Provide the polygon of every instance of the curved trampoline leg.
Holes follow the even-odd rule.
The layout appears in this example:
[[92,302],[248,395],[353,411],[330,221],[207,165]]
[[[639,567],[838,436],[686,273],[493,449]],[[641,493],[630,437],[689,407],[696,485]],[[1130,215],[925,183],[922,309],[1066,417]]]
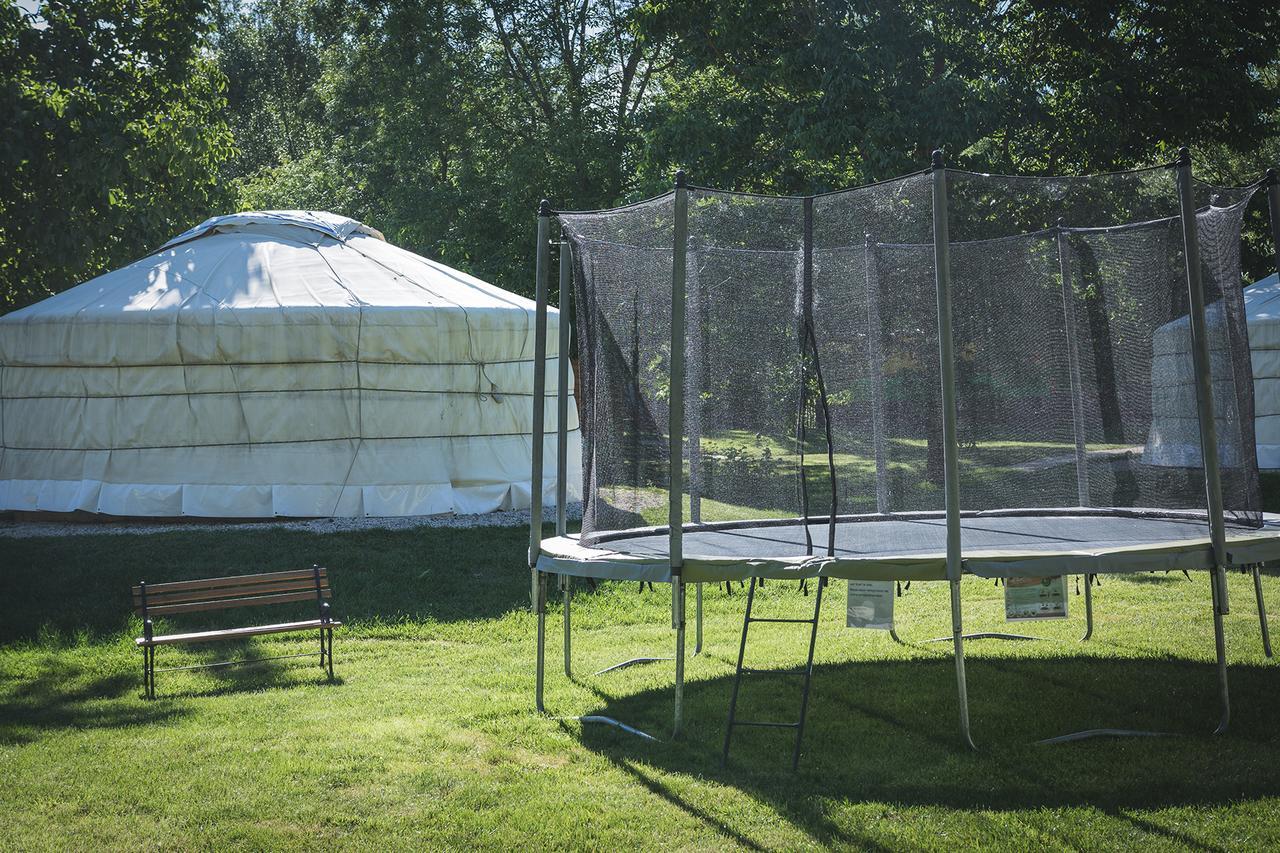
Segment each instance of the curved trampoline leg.
[[971,737],[967,690],[967,684],[963,648],[963,631],[960,596],[960,580],[954,579],[950,581],[951,587],[951,603],[953,627],[954,652],[956,668],[959,710],[960,728],[963,741],[971,750],[978,750]]
[[1260,626],[1262,641],[1265,657],[1272,658],[1272,650],[1269,633],[1268,619],[1265,604],[1260,574],[1260,564],[1254,564],[1252,569]]
[[1084,591],[1086,615],[1086,630],[1084,634],[1080,639],[1081,642],[1088,641],[1093,634],[1094,627],[1092,590],[1093,575],[1085,574],[1084,579],[1085,587]]
[[893,641],[901,645],[908,645],[898,634],[896,630],[896,623],[891,623],[889,630],[889,634]]
[[1215,640],[1221,708],[1220,721],[1213,734],[1224,734],[1228,729],[1230,721],[1230,704],[1223,618],[1222,590],[1225,584],[1225,570],[1220,566],[1210,572],[1214,621]]
[[695,586],[695,647],[693,653],[694,657],[700,655],[703,650],[703,584],[698,582]]
[[674,705],[673,738],[679,735],[682,729],[685,651],[685,589],[682,579],[677,575],[672,581],[674,626],[676,630]]
[[535,606],[537,618],[535,706],[539,713],[545,713],[544,696],[545,664],[546,615],[547,577],[545,573],[537,571],[536,597]]
[[563,632],[564,654],[564,670],[566,677],[572,678],[571,661],[571,615],[570,611],[572,594],[571,585],[571,576],[565,575],[562,577],[563,591]]

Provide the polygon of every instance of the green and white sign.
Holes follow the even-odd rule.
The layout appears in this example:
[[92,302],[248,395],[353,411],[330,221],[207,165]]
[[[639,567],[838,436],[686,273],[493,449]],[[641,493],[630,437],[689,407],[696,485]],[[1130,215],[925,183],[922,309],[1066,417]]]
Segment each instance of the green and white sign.
[[1007,578],[1005,585],[1006,620],[1013,621],[1068,618],[1066,576]]
[[894,581],[884,581],[850,580],[848,584],[847,627],[880,630],[890,630],[893,626]]

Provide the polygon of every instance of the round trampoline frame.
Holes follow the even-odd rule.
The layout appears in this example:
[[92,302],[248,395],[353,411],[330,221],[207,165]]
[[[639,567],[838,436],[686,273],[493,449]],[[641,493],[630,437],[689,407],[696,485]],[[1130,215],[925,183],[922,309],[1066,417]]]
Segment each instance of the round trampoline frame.
[[[544,713],[546,616],[550,575],[559,575],[563,596],[564,672],[572,676],[570,611],[573,577],[670,583],[674,656],[635,658],[596,673],[650,661],[675,660],[672,737],[682,728],[688,584],[695,585],[695,656],[702,650],[702,584],[751,579],[791,579],[819,578],[818,610],[822,587],[829,578],[949,582],[951,610],[952,642],[962,743],[976,750],[970,730],[963,640],[1018,635],[964,633],[959,580],[965,574],[989,578],[1085,574],[1086,640],[1093,634],[1092,579],[1102,573],[1205,570],[1209,572],[1220,702],[1217,734],[1228,730],[1230,709],[1223,617],[1228,611],[1225,576],[1228,566],[1252,571],[1265,653],[1271,655],[1259,566],[1280,559],[1280,515],[1263,515],[1261,527],[1230,524],[1224,515],[1218,453],[1202,452],[1206,493],[1204,510],[1104,508],[1082,506],[971,512],[960,509],[955,364],[952,335],[946,168],[939,150],[932,162],[934,254],[936,276],[945,507],[942,511],[807,517],[811,535],[804,538],[801,518],[699,523],[695,500],[692,520],[686,518],[683,497],[685,263],[688,250],[688,186],[681,171],[675,179],[669,386],[669,478],[668,525],[595,534],[586,540],[566,532],[565,481],[569,323],[561,322],[558,364],[556,536],[542,538],[545,406],[534,404],[529,555],[532,608],[537,616],[535,705]],[[1175,164],[1184,250],[1201,448],[1217,448],[1204,291],[1201,276],[1189,151],[1183,148]],[[534,402],[545,400],[547,281],[550,251],[550,204],[543,200],[538,214]],[[894,525],[928,533],[929,543],[919,548],[858,548],[836,532],[877,530],[865,525]],[[1044,528],[1060,533],[1063,525],[1113,529],[1113,538],[1050,536]],[[1280,266],[1280,183],[1271,178],[1268,198]],[[560,312],[567,317],[570,276],[569,251],[560,251]],[[1100,735],[1145,735],[1153,733],[1096,728],[1047,740],[1052,743]],[[830,531],[824,554],[795,555],[795,547],[818,541],[819,528]],[[652,736],[610,718],[591,716],[576,719],[613,725],[648,738]],[[798,761],[807,697],[807,686],[794,759]]]

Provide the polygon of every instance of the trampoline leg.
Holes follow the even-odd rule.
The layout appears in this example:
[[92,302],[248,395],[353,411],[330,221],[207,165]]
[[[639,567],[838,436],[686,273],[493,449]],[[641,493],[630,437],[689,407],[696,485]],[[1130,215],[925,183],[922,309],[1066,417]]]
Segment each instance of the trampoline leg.
[[571,576],[563,575],[561,579],[563,594],[563,633],[564,655],[564,670],[566,677],[572,678],[571,661],[571,619],[570,608],[572,595],[571,584]]
[[700,655],[703,649],[703,584],[698,582],[695,586],[695,647],[693,653],[694,657]]
[[1211,571],[1211,579],[1216,653],[1221,706],[1221,718],[1213,734],[1223,734],[1228,730],[1230,719],[1230,706],[1227,665],[1223,621],[1222,590],[1225,584],[1225,570],[1220,566]]
[[1091,637],[1094,631],[1093,608],[1092,592],[1091,591],[1093,576],[1086,573],[1084,577],[1085,588],[1084,592],[1086,615],[1086,630],[1083,636],[1080,638],[1081,642],[1088,641]]
[[1269,633],[1268,619],[1265,605],[1260,573],[1260,564],[1254,564],[1252,571],[1260,623],[1262,643],[1266,658],[1272,658],[1272,651]]
[[891,624],[889,631],[892,640],[902,645],[909,645],[899,637],[896,631],[896,624]]
[[547,578],[545,573],[535,570],[537,575],[535,610],[537,615],[536,670],[535,705],[538,713],[545,713],[544,696],[545,666],[546,614]]
[[682,730],[685,653],[685,586],[678,574],[673,580],[672,586],[673,596],[673,610],[676,633],[675,666],[674,708],[673,737],[679,736]]
[[971,737],[967,693],[967,685],[963,649],[963,631],[960,596],[960,580],[954,579],[950,581],[954,647],[956,669],[961,736],[964,742],[971,750],[978,750]]

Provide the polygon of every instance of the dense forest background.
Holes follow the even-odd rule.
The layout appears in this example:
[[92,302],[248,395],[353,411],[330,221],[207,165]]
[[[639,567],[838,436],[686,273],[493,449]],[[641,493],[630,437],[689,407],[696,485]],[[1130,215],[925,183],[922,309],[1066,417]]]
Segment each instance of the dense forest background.
[[[1193,145],[1199,177],[1223,184],[1249,184],[1280,159],[1280,4],[1272,0],[999,0],[861,0],[487,0],[0,0],[0,312],[27,304],[140,256],[209,215],[242,209],[313,208],[345,214],[380,228],[390,240],[521,293],[531,292],[534,210],[543,196],[560,208],[597,208],[660,193],[680,166],[702,185],[782,193],[821,192],[923,169],[933,147],[943,147],[957,166],[983,171],[1036,174],[1108,171],[1168,161],[1179,144]],[[1252,278],[1269,272],[1270,242],[1260,195],[1251,214],[1245,267]]]

